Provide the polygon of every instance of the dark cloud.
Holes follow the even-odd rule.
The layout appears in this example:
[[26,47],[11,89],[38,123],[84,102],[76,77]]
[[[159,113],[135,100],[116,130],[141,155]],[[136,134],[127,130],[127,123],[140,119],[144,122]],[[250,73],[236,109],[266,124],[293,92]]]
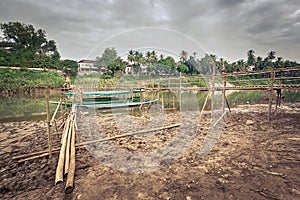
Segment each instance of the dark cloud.
[[[277,54],[286,58],[300,61],[300,35],[300,1],[296,0],[217,0],[213,1],[199,0],[190,0],[186,1],[178,0],[167,1],[159,0],[108,0],[104,1],[92,0],[83,1],[79,0],[64,1],[60,0],[43,0],[39,1],[29,0],[1,0],[0,5],[0,22],[17,21],[33,24],[37,28],[46,30],[48,37],[56,41],[63,58],[69,58],[78,60],[88,55],[95,46],[110,37],[123,31],[141,27],[164,27],[179,31],[190,36],[200,43],[208,53],[213,53],[230,60],[234,60],[246,57],[246,50],[253,49],[264,56],[271,50],[276,50]],[[169,49],[176,51],[181,47],[186,48],[191,52],[196,50],[175,39],[173,43],[168,40]],[[134,40],[136,36],[126,37],[128,49],[134,45]],[[159,35],[153,34],[153,45]],[[119,47],[124,51],[127,46]]]

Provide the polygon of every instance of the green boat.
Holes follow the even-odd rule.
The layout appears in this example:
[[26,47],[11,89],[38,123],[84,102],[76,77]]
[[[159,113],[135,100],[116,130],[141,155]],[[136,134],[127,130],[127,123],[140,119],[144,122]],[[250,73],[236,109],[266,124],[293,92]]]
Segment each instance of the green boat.
[[[86,92],[82,92],[80,96],[81,100],[76,100],[76,96],[77,96],[76,92],[62,92],[63,95],[73,99],[72,100],[64,102],[62,102],[62,105],[69,107],[74,103],[84,108],[88,108],[93,107],[99,109],[119,108],[122,107],[131,107],[144,105],[157,102],[159,100],[151,100],[141,101],[141,97],[135,95],[137,94],[145,92],[145,90],[121,90],[117,91],[98,91]],[[61,102],[54,101],[50,101],[50,103],[54,104],[58,104]],[[130,95],[130,97],[127,96]]]

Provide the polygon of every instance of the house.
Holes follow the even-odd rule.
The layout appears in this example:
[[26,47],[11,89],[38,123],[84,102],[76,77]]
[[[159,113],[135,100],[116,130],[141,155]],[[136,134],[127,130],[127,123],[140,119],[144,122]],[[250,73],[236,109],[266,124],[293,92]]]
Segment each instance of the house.
[[84,60],[81,60],[77,62],[78,64],[78,72],[99,72],[99,70],[96,66],[95,68],[96,61],[92,60],[88,60],[82,59]]
[[129,63],[126,67],[124,72],[126,73],[124,74],[133,74],[133,66],[130,64]]

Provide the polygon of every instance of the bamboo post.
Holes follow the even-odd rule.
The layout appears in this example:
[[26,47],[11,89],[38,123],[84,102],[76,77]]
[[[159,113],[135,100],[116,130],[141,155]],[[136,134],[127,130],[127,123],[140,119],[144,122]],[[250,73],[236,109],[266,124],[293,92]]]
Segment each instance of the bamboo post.
[[162,110],[164,110],[164,95],[162,91],[162,99],[161,97],[162,103]]
[[173,109],[177,108],[175,106],[175,100],[173,95],[172,97]]
[[50,121],[50,126],[52,126],[53,121],[54,123],[55,117],[62,102],[62,100],[60,97],[60,101],[55,110],[54,115],[53,113],[52,117]]
[[[280,107],[281,106],[281,102],[282,94],[280,89],[280,93],[279,104],[278,106]],[[282,84],[282,79],[279,79],[279,85],[281,88]],[[281,72],[280,74],[282,74]]]
[[275,112],[275,116],[277,113],[277,107],[280,106],[281,94],[281,89],[277,89],[276,92],[277,90],[276,95],[276,103]]
[[223,100],[222,107],[222,111],[224,114],[225,110],[225,104],[227,103],[226,100],[226,75],[224,72],[224,84],[223,91],[223,95],[222,102]]
[[76,132],[75,127],[75,123],[73,123],[72,126],[72,133],[71,142],[70,157],[70,161],[68,174],[66,183],[65,192],[68,193],[72,192],[74,183],[75,169],[75,150],[76,152],[75,145],[75,134]]
[[75,118],[71,119],[71,121],[68,135],[67,140],[66,148],[65,157],[64,173],[65,174],[67,174],[69,170],[70,154],[70,148],[71,138],[72,132],[74,121],[73,121],[74,119]]
[[[64,122],[64,117],[62,104],[61,102],[60,107],[61,117]],[[61,95],[62,103],[64,101],[64,97],[62,93]]]
[[50,131],[50,116],[49,101],[49,89],[47,89],[45,94],[46,98],[46,104],[47,120],[47,126],[48,142],[49,154],[49,158],[53,157],[52,156],[52,137]]
[[270,120],[272,105],[272,99],[273,89],[275,76],[275,72],[274,71],[269,73],[271,73],[271,81],[269,91],[269,103],[268,118],[268,123]]
[[212,87],[211,91],[212,89],[211,94],[211,116],[213,115],[214,105],[214,98],[215,82],[215,64],[213,61],[212,72],[212,76],[211,87]]
[[209,94],[210,94],[208,90],[208,93],[205,100],[200,113],[200,117],[199,118],[201,119],[204,109],[208,100]]
[[182,92],[181,94],[182,86],[182,74],[180,71],[180,77],[179,81],[180,85],[179,88],[180,86],[179,95],[179,111],[182,111]]
[[63,181],[63,171],[64,167],[65,155],[67,139],[69,131],[64,135],[64,136],[62,144],[60,151],[58,163],[56,171],[55,184],[59,183],[59,182]]

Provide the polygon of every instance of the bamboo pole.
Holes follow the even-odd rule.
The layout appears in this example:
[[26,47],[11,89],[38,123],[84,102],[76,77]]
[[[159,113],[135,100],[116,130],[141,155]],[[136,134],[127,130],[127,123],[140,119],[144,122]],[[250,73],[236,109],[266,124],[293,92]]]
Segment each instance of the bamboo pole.
[[182,88],[182,74],[180,71],[180,80],[178,81],[180,81],[179,85],[180,83],[179,97],[179,111],[182,111],[182,96],[181,92]]
[[212,68],[212,75],[211,88],[212,86],[211,93],[211,116],[213,115],[214,105],[214,98],[215,82],[215,72],[216,68],[215,70],[216,67],[214,62]]
[[269,91],[270,89],[269,94],[269,103],[268,118],[268,122],[270,122],[271,111],[272,107],[272,99],[273,89],[274,83],[275,73],[274,71],[269,73],[271,73],[271,81]]
[[162,91],[162,99],[161,97],[162,103],[162,110],[164,110],[164,95]]
[[63,181],[63,172],[65,157],[66,146],[68,134],[70,132],[68,131],[64,136],[62,144],[60,151],[58,163],[56,171],[55,184],[59,183],[59,182]]
[[200,117],[199,118],[201,119],[204,109],[208,100],[208,98],[210,93],[208,91],[208,93],[205,100],[200,113]]
[[[127,133],[119,135],[106,138],[90,141],[85,142],[75,145],[75,147],[80,148],[86,145],[99,142],[107,141],[116,139],[128,136],[145,133],[149,132],[162,130],[167,129],[169,129],[180,126],[182,124],[175,124],[168,126],[164,127],[151,129],[147,130],[137,131],[138,132]],[[44,156],[41,156],[38,158],[43,157],[49,155],[47,150],[43,150],[45,151],[34,152],[29,154],[17,156],[13,157],[13,159],[20,159],[32,156],[34,156],[30,158],[34,159],[35,156],[40,154],[44,154]],[[57,149],[53,149],[53,152],[57,152],[62,148],[55,148]],[[32,160],[28,158],[27,160]]]
[[60,101],[56,108],[54,113],[52,117],[50,122],[50,126],[52,126],[52,124],[55,119],[55,117],[57,113],[61,103],[62,103],[62,99],[60,97]]
[[175,100],[173,95],[172,97],[172,101],[173,109],[176,109],[175,104]]
[[225,116],[226,112],[226,109],[225,111],[221,116],[215,123],[213,126],[214,127],[218,124],[221,119]]
[[67,174],[69,170],[70,154],[70,148],[71,138],[74,121],[73,123],[74,116],[72,120],[71,118],[71,121],[68,135],[66,147],[65,158],[64,173],[65,174]]
[[72,126],[72,131],[71,146],[70,161],[68,173],[66,184],[65,191],[67,193],[69,193],[73,191],[74,182],[75,170],[75,150],[76,152],[75,145],[75,134],[76,132],[75,127],[75,123],[73,123]]
[[72,115],[68,115],[68,116],[66,120],[63,132],[62,131],[61,144],[62,144],[64,136],[68,133],[69,128],[70,124],[70,116]]
[[[67,129],[66,133],[64,135],[62,145],[60,151],[58,163],[56,171],[55,184],[59,183],[59,182],[63,181],[63,175],[64,165],[66,149],[68,134],[69,136],[69,129]],[[73,114],[76,107],[76,104],[74,104],[72,106],[71,112],[70,114],[71,116],[68,121],[73,120]],[[73,127],[68,127],[71,128]]]
[[130,133],[127,133],[119,135],[106,138],[99,139],[91,141],[84,142],[79,145],[86,145],[99,142],[107,141],[116,139],[128,136],[150,132],[157,131],[161,130],[168,129],[180,126],[182,124],[174,124],[169,126],[157,128],[146,130],[139,131]]
[[226,86],[226,74],[224,74],[224,83],[223,94],[222,103],[223,101],[222,106],[222,111],[224,114],[225,110],[226,98],[226,88],[225,90]]
[[49,158],[53,157],[52,156],[52,138],[50,130],[50,116],[49,101],[49,89],[47,89],[45,94],[46,98],[46,103],[47,119],[47,126],[48,142],[49,154]]

